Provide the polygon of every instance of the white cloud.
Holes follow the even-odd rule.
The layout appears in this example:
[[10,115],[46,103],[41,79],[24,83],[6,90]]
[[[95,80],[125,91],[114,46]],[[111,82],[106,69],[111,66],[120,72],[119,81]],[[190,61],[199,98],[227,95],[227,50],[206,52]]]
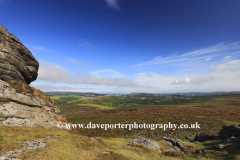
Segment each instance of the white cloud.
[[[152,72],[150,72],[151,75],[149,77],[149,73],[141,73],[136,74],[136,78],[133,81],[139,84],[139,86],[145,86],[149,85],[153,88],[156,87],[151,91],[156,93],[163,92],[190,92],[195,91],[193,92],[202,91],[202,92],[209,91],[235,91],[240,90],[240,73],[238,72],[227,72],[220,70],[218,70],[211,73],[197,74],[185,76],[180,76],[176,75],[171,77],[167,76],[166,76]],[[146,87],[145,90],[147,90]]]
[[81,83],[88,84],[100,84],[98,85],[103,84],[112,86],[127,87],[137,87],[137,85],[131,80],[124,78],[109,78],[97,76],[93,76],[87,73],[76,73],[76,74],[78,78],[78,80],[77,81]]
[[141,86],[158,87],[163,88],[167,88],[167,85],[168,87],[170,83],[174,81],[174,78],[172,77],[170,77],[159,74],[152,72],[149,72],[145,73],[137,73],[134,80],[132,80]]
[[179,75],[167,76],[153,72],[140,73],[136,74],[134,81],[140,86],[151,86],[152,88],[156,87],[155,92],[190,92],[195,91],[193,92],[200,91],[204,92],[207,91],[235,91],[240,90],[240,61],[236,60],[232,60],[234,61],[230,61],[230,64],[225,64],[225,63],[209,67],[208,72],[202,73],[198,73],[185,75]]
[[203,76],[195,75],[197,76],[193,76],[189,78],[188,77],[184,78],[180,78],[173,81],[172,84],[201,84],[214,79],[216,78],[208,75],[209,76]]
[[137,84],[136,84],[131,80],[124,78],[110,78],[98,76],[95,76],[88,73],[83,73],[85,72],[80,73],[70,74],[70,73],[67,69],[62,67],[59,65],[50,63],[43,60],[40,60],[40,67],[38,73],[38,80],[53,82],[57,83],[60,82],[68,83],[72,84],[76,84],[80,83],[85,84],[89,84],[102,85],[102,84],[110,86],[129,87],[137,87]]
[[[240,45],[239,44],[240,42],[233,42],[235,43],[231,43],[225,44],[227,43],[222,43],[212,46],[205,48],[203,48],[189,52],[180,55],[176,55],[165,57],[158,56],[153,59],[153,60],[146,62],[138,63],[140,64],[129,66],[131,67],[135,67],[151,65],[162,64],[169,64],[169,63],[173,64],[180,63],[184,62],[184,63],[192,61],[203,60],[207,60],[205,61],[212,60],[213,57],[219,57],[223,55],[228,53],[223,53],[227,51],[229,52],[233,50],[240,49]],[[232,56],[225,56],[226,58],[230,58]]]
[[96,88],[87,88],[79,87],[63,86],[48,85],[46,84],[31,84],[32,87],[45,91],[77,91],[81,90],[79,91],[84,90],[93,90]]
[[74,59],[70,57],[67,57],[65,60],[70,63],[75,64],[82,65],[82,66],[86,65],[86,62],[81,61]]
[[[222,64],[220,64],[216,66],[211,66],[210,69],[214,71],[219,71],[226,72],[224,71],[231,72],[238,71],[239,73],[240,69],[240,64],[238,63],[231,63],[234,65],[227,65],[224,63]],[[232,62],[231,60],[230,62]],[[238,60],[237,62],[239,62]]]
[[207,61],[208,61],[212,59],[211,57],[208,57],[204,60]]
[[120,7],[117,1],[118,0],[105,0],[107,4],[107,6],[111,8],[111,9],[120,10]]
[[58,52],[53,50],[46,49],[40,46],[33,46],[32,48],[37,50],[49,52],[61,54],[61,53]]
[[230,56],[225,56],[224,59],[228,59],[232,57]]
[[69,60],[67,60],[71,63],[72,63],[76,64],[80,62],[79,61],[75,59],[69,58]]
[[74,76],[69,74],[69,71],[65,68],[64,68],[59,65],[42,60],[40,60],[39,63],[40,63],[40,67],[38,73],[38,79],[43,81],[58,82],[63,82],[74,83],[75,79],[75,77]]
[[228,63],[229,64],[236,64],[240,62],[240,60],[233,60]]
[[205,48],[200,49],[190,52],[180,55],[179,57],[182,57],[191,56],[189,57],[202,55],[213,53],[220,52],[230,49],[232,49],[239,48],[238,44],[240,43],[238,42],[233,42],[235,43],[230,43],[228,44],[222,43],[212,46]]
[[98,76],[102,76],[112,78],[121,78],[124,76],[122,75],[117,71],[110,69],[100,69],[98,70],[97,70],[90,72],[90,74]]

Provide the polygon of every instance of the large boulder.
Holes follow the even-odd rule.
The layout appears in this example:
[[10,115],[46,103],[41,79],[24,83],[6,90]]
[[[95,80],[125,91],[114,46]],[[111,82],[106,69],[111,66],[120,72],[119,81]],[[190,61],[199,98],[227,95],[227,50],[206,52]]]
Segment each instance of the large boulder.
[[[7,83],[1,80],[0,81],[0,125],[13,126],[32,126],[30,127],[41,126],[47,127],[49,128],[54,127],[58,124],[58,120],[62,120],[57,118],[59,117],[58,113],[60,112],[58,106],[57,108],[56,102],[45,95],[40,91],[35,89],[33,89],[33,93],[29,93],[29,92],[17,89],[14,88]],[[23,82],[18,82],[21,83]]]
[[157,151],[161,152],[160,149],[160,148],[157,142],[153,141],[154,140],[146,139],[141,137],[139,138],[133,138],[126,141],[130,141],[140,143],[145,147],[149,149],[155,150],[159,150]]
[[39,90],[36,89],[29,86],[29,84],[37,78],[39,65],[38,61],[34,58],[30,51],[14,36],[9,32],[0,24],[0,125],[13,126],[29,126],[34,127],[36,126],[53,127],[57,126],[58,123],[65,124],[66,117],[59,115],[60,110],[57,106],[56,102],[52,99]]
[[218,134],[220,136],[226,139],[228,138],[235,137],[240,137],[240,125],[236,126],[238,125],[223,125],[222,128]]
[[1,76],[6,77],[4,78],[19,80],[23,81],[29,84],[37,78],[38,74],[39,63],[38,62],[33,56],[29,49],[24,46],[20,41],[5,28],[0,24],[0,70]]
[[211,137],[209,135],[202,133],[197,133],[194,139],[194,141],[197,141],[202,142],[210,139]]

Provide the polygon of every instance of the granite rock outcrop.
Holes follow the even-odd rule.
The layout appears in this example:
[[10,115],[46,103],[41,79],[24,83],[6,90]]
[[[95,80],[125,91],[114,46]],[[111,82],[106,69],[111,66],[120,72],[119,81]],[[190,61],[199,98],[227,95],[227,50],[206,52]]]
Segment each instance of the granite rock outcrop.
[[32,127],[41,126],[47,127],[49,128],[57,126],[60,122],[64,124],[66,120],[66,117],[59,115],[60,110],[59,109],[56,102],[41,91],[29,86],[29,84],[37,78],[38,74],[39,63],[33,56],[29,50],[14,36],[9,32],[0,24],[0,125],[13,126],[28,126]]
[[18,39],[5,28],[0,24],[0,71],[0,75],[6,77],[4,78],[19,80],[23,81],[29,84],[37,78],[38,74],[39,63],[38,62],[34,57],[28,48],[23,45]]
[[1,80],[0,81],[0,125],[13,126],[29,126],[33,127],[38,126],[42,126],[50,128],[56,126],[58,122],[57,123],[56,117],[59,117],[58,113],[60,112],[59,109],[55,103],[49,99],[47,99],[43,97],[34,95],[25,91],[20,91],[12,87],[7,83]]
[[236,137],[240,137],[240,125],[223,125],[222,128],[218,134],[219,135],[224,138],[227,139],[227,138]]

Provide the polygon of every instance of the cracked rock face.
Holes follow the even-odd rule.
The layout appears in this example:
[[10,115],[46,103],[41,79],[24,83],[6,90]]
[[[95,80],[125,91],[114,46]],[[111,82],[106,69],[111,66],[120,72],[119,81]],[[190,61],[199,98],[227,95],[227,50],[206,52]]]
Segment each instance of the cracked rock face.
[[0,24],[0,71],[0,75],[5,77],[6,78],[11,79],[20,80],[29,84],[37,78],[38,74],[39,63],[38,62],[33,56],[31,52],[20,42],[18,38],[17,38],[13,35],[5,28]]
[[7,83],[1,80],[0,81],[0,125],[13,126],[32,126],[30,127],[41,126],[48,127],[50,128],[56,126],[58,122],[53,118],[56,115],[60,112],[58,107],[48,101],[37,96],[35,96],[29,93],[23,92],[19,93]]

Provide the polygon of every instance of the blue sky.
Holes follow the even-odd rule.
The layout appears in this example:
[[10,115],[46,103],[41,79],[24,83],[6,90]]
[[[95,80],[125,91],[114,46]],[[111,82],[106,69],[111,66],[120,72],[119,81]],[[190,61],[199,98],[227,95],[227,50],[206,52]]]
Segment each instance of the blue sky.
[[29,48],[40,64],[38,79],[30,84],[34,87],[46,91],[102,92],[121,93],[143,92],[152,93],[195,92],[230,91],[240,91],[240,19],[239,0],[165,0],[0,0],[0,23],[18,38],[23,44]]

